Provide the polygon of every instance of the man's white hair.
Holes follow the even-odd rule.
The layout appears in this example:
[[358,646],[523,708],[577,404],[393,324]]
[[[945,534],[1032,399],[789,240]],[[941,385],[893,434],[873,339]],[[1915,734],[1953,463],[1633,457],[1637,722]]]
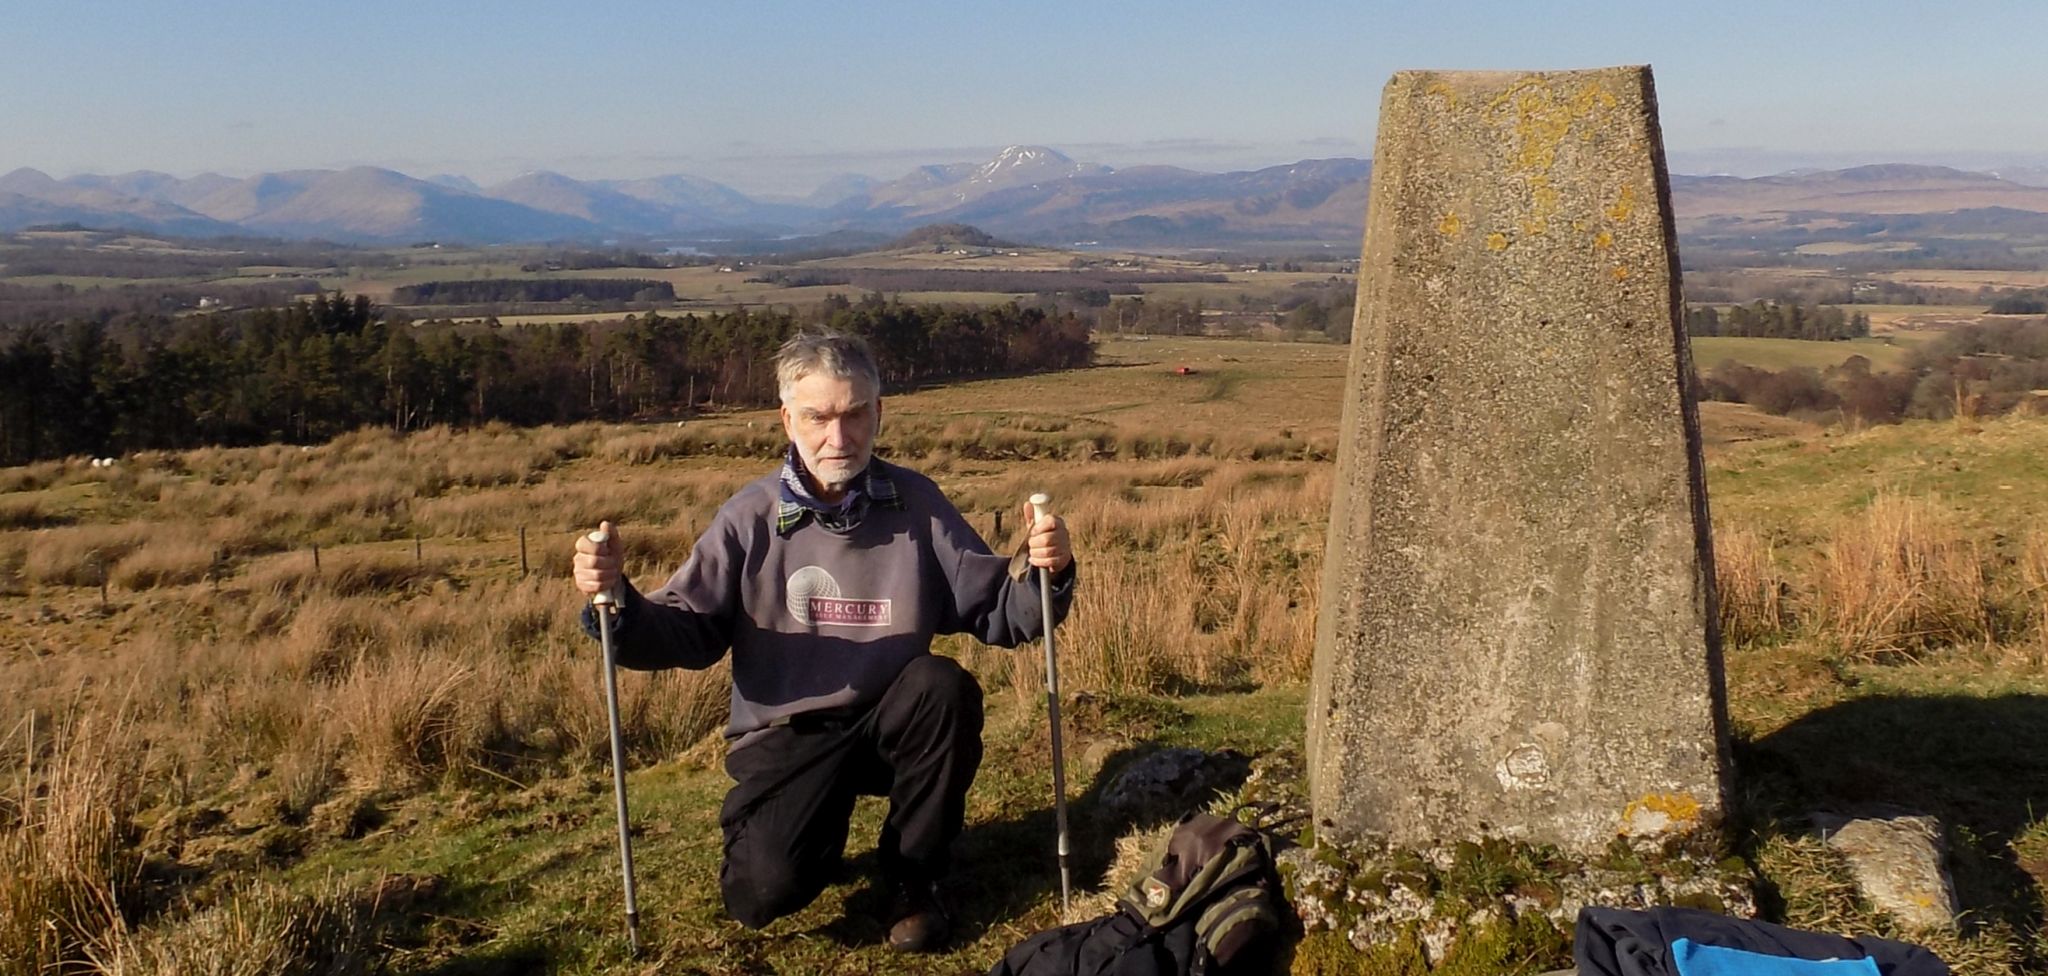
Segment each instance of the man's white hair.
[[860,336],[829,332],[800,332],[785,342],[778,350],[776,364],[779,399],[785,404],[789,401],[796,383],[815,372],[864,385],[871,396],[879,397],[881,390],[880,376],[868,344]]

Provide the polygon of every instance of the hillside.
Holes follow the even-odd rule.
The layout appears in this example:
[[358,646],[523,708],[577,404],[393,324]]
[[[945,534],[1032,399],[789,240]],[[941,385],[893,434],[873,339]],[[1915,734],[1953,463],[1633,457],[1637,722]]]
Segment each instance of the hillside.
[[[0,822],[0,889],[47,940],[0,940],[0,961],[25,971],[95,958],[179,959],[183,971],[255,958],[351,973],[860,972],[889,976],[984,971],[1007,945],[1059,921],[1042,688],[1031,655],[942,641],[985,686],[988,748],[946,893],[961,935],[945,956],[908,960],[883,946],[874,841],[886,804],[858,804],[847,871],[802,913],[757,932],[724,917],[716,887],[725,672],[625,673],[622,677],[640,902],[650,954],[634,963],[622,944],[602,693],[564,574],[565,544],[600,509],[619,512],[635,580],[662,579],[725,497],[773,466],[782,444],[770,410],[673,424],[355,432],[321,445],[145,453],[106,470],[77,460],[0,470],[1,730],[31,726],[40,751],[0,750],[0,799],[31,815]],[[1767,916],[1803,928],[1912,937],[1936,947],[1960,976],[2042,971],[2048,870],[2048,654],[2039,580],[2048,567],[2048,420],[1911,424],[1857,432],[1727,418],[1708,413],[1709,470],[1736,757],[1739,867],[1776,895]],[[892,399],[882,449],[933,477],[982,532],[1031,489],[1058,496],[1089,568],[1060,642],[1079,916],[1100,913],[1134,868],[1128,849],[1216,788],[1234,797],[1253,762],[1283,791],[1300,751],[1345,351],[1338,345],[1163,339],[1109,341],[1100,366],[1063,374],[932,387]],[[1862,904],[1804,815],[1878,799],[1942,817],[1970,925],[1958,932],[1906,933]],[[1228,770],[1135,803],[1113,801],[1118,774],[1169,749],[1234,750]],[[1562,940],[1547,936],[1472,972],[1530,974],[1570,964]],[[1325,930],[1304,944],[1293,971],[1307,973],[1341,937]],[[62,788],[6,792],[39,776]],[[1486,862],[1478,885],[1510,877]]]

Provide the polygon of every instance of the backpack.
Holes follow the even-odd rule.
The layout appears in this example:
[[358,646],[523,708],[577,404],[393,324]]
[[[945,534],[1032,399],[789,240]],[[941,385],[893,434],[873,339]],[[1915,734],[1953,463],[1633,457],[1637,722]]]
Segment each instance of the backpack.
[[990,972],[990,976],[1237,976],[1264,971],[1270,966],[1288,910],[1274,861],[1271,841],[1264,833],[1233,820],[1198,813],[1186,815],[1147,860],[1139,878],[1121,895],[1115,914],[1039,933],[1012,948]]

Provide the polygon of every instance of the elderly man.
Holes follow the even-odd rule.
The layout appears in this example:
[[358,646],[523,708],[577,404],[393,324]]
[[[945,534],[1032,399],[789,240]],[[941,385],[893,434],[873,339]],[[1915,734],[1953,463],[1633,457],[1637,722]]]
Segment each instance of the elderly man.
[[[965,797],[982,757],[982,694],[976,679],[954,661],[929,651],[935,633],[969,633],[990,644],[1013,647],[1042,635],[1037,573],[1011,573],[929,479],[871,456],[881,417],[880,378],[866,344],[854,336],[804,334],[785,342],[777,359],[781,419],[791,444],[779,472],[749,484],[723,505],[680,569],[659,589],[643,596],[620,578],[622,546],[614,529],[605,544],[579,539],[573,576],[584,594],[612,590],[620,597],[613,632],[619,664],[632,668],[708,668],[732,650],[733,686],[726,769],[735,781],[720,812],[725,852],[720,881],[727,911],[747,926],[759,927],[810,904],[841,860],[856,795],[887,795],[890,807],[877,846],[895,897],[890,944],[913,952],[942,946],[949,926],[934,891],[964,820]],[[1050,514],[1029,526],[1029,563],[1052,571],[1055,614],[1065,615],[1076,577],[1065,525]],[[585,627],[595,635],[595,616],[586,610]]]

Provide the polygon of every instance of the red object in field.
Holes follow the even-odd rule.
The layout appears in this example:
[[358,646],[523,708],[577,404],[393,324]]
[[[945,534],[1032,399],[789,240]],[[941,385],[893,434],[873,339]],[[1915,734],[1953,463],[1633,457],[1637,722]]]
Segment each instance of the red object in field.
[[1185,376],[1191,376],[1196,374],[1196,370],[1190,366],[1183,365],[1175,368],[1174,372],[1178,375]]

